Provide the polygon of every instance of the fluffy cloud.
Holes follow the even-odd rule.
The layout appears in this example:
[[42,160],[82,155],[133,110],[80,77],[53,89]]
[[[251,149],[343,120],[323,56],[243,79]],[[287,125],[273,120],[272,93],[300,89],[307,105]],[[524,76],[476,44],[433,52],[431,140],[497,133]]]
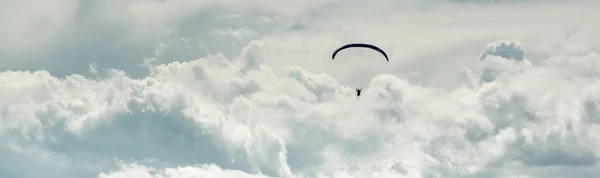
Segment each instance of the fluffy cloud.
[[[297,67],[273,68],[262,62],[261,44],[253,41],[245,49],[241,58],[229,59],[219,55],[183,63],[177,62],[154,66],[152,75],[142,79],[132,79],[120,70],[105,70],[105,78],[95,80],[77,75],[57,78],[46,72],[3,72],[0,78],[3,84],[2,119],[3,155],[12,159],[3,165],[6,174],[21,177],[36,177],[37,172],[25,172],[28,166],[40,164],[43,175],[95,175],[114,177],[134,175],[150,177],[175,177],[187,174],[261,174],[278,177],[299,176],[317,177],[426,176],[445,175],[466,176],[507,175],[509,169],[516,175],[542,176],[539,170],[550,165],[561,169],[595,166],[598,123],[595,113],[598,109],[600,85],[581,73],[571,73],[564,66],[574,63],[600,60],[594,52],[579,57],[555,58],[547,63],[475,88],[458,88],[451,92],[415,85],[390,74],[383,74],[373,79],[363,96],[356,99],[351,88],[340,84],[326,74],[312,74]],[[115,160],[139,160],[143,163],[117,167]],[[590,170],[573,168],[573,172],[562,175],[597,174]],[[218,164],[221,168],[213,167],[209,163]],[[51,159],[56,165],[41,159]],[[192,166],[200,162],[207,165]],[[101,171],[93,167],[104,167]]]
[[514,40],[500,40],[492,42],[486,45],[480,56],[480,59],[483,59],[489,56],[498,56],[507,59],[522,61],[525,59],[526,51],[524,48],[518,41]]
[[[248,10],[233,13],[243,6],[232,7],[233,0],[214,3],[200,1],[96,2],[85,5],[104,22],[112,20],[114,26],[102,26],[113,31],[123,24],[131,24],[131,33],[117,34],[126,41],[156,47],[141,54],[152,57],[128,59],[137,66],[144,66],[145,75],[136,75],[139,71],[127,69],[128,62],[114,63],[115,69],[105,62],[92,60],[77,74],[60,75],[50,70],[5,70],[0,73],[0,155],[0,177],[9,177],[321,177],[598,177],[598,165],[600,97],[599,69],[600,57],[594,42],[582,40],[560,45],[527,33],[530,29],[519,29],[509,32],[448,25],[452,20],[419,21],[420,27],[391,28],[402,26],[382,21],[396,18],[397,22],[409,23],[406,16],[382,6],[356,1],[309,1],[295,2],[293,9],[261,1],[257,5],[245,4]],[[369,38],[390,53],[390,63],[377,63],[363,59],[381,57],[357,51],[349,51],[337,61],[330,61],[330,51],[341,43]],[[521,49],[507,43],[485,47],[486,42],[507,36],[520,41],[529,55],[521,61],[508,60],[502,44],[513,54]],[[218,7],[225,12],[202,16],[209,25],[200,29],[205,35],[196,39],[189,30],[201,26],[186,20],[205,11],[200,8]],[[405,10],[420,20],[437,18],[451,5],[432,11]],[[354,92],[356,75],[367,75],[363,94],[357,98]],[[149,37],[168,26],[174,26],[169,35],[155,42]],[[353,15],[360,6],[378,8],[379,14]],[[540,5],[542,10],[531,12],[510,11],[517,13],[544,14],[556,6],[548,3]],[[489,68],[498,69],[491,79],[473,74]],[[477,54],[483,46],[491,56],[477,61]],[[596,27],[582,26],[579,36]],[[403,2],[414,8],[427,3]],[[111,3],[123,5],[109,13]],[[410,79],[405,74],[416,72],[419,77]],[[487,10],[498,11],[508,7],[499,6]],[[451,81],[441,87],[435,81]],[[469,28],[472,34],[456,33]],[[449,26],[440,33],[439,24]],[[558,19],[577,16],[574,12]],[[49,37],[43,44],[56,43]],[[500,21],[506,17],[487,16]],[[466,25],[479,20],[473,17]],[[486,15],[481,8],[474,11]],[[456,76],[457,80],[449,80],[448,76]],[[153,12],[144,19],[139,16]],[[390,6],[394,2],[381,2]],[[375,19],[359,23],[366,18]]]
[[[491,61],[486,61],[485,64],[486,64],[480,78],[482,82],[489,82],[497,79],[497,78],[507,74],[509,75],[523,71],[523,68],[531,66],[531,62],[525,58],[526,51],[525,50],[518,41],[512,40],[499,40],[490,43],[486,45],[484,49],[480,55],[480,59],[485,59],[492,58]],[[505,61],[507,60],[515,60],[513,61]]]

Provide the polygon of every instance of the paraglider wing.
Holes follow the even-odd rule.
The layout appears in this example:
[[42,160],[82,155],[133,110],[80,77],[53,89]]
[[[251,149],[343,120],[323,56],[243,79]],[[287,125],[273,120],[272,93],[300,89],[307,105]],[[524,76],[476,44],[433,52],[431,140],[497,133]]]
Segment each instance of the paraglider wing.
[[352,44],[347,44],[335,50],[332,55],[332,60],[333,60],[338,52],[347,48],[356,47],[358,47],[369,48],[377,51],[384,55],[385,58],[388,63],[389,61],[387,54],[381,49],[380,48],[370,44],[360,43],[350,43]]

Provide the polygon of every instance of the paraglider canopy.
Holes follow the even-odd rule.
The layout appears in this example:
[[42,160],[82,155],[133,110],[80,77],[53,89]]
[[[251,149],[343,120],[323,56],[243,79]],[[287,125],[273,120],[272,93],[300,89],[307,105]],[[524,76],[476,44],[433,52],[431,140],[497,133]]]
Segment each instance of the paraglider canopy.
[[370,44],[362,43],[349,43],[351,44],[347,44],[335,50],[332,55],[332,60],[334,59],[338,52],[345,49],[355,47],[359,47],[372,49],[379,52],[380,53],[384,56],[387,62],[389,62],[388,56],[383,50],[376,46]]

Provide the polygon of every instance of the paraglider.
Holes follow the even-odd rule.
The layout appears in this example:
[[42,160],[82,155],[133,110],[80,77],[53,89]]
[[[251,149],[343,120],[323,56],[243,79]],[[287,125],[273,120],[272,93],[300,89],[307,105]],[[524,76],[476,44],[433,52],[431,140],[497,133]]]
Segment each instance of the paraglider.
[[[368,48],[376,51],[382,54],[385,58],[388,63],[389,61],[388,55],[383,51],[383,50],[376,46],[370,44],[362,43],[350,43],[338,48],[338,49],[335,50],[332,55],[332,60],[334,60],[337,53],[344,49],[356,47]],[[360,96],[362,89],[363,88],[356,88],[357,96]]]

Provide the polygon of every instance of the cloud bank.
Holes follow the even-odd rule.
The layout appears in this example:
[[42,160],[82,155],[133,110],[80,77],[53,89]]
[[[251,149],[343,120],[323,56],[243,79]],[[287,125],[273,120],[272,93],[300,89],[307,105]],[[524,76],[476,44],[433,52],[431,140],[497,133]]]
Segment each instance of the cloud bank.
[[[66,11],[43,10],[32,14],[39,3],[34,1],[15,3],[0,0],[0,7],[13,11],[2,11],[0,26],[11,30],[1,35],[11,39],[1,42],[3,70],[0,74],[0,149],[0,177],[142,177],[152,178],[205,177],[309,177],[327,178],[358,177],[598,177],[600,98],[598,39],[589,33],[600,26],[578,21],[584,13],[599,13],[590,9],[597,2],[566,3],[564,10],[554,2],[528,2],[487,5],[436,1],[367,3],[362,1],[243,2],[239,1],[208,2],[204,1],[88,1],[63,1],[53,5]],[[330,51],[344,43],[354,41],[372,41],[390,54],[390,63],[378,62],[379,54],[358,50],[339,55],[336,61],[330,61]],[[578,26],[578,33],[564,39],[551,35],[560,33],[568,19],[571,26]],[[551,22],[543,21],[556,10],[564,14]],[[363,95],[356,97],[354,87],[364,87]],[[34,23],[34,19],[42,16],[48,19],[43,23]],[[540,20],[536,25],[519,26],[532,20]],[[538,6],[538,10],[522,11],[528,6]],[[33,24],[40,25],[39,33],[31,29]],[[548,29],[543,33],[530,33],[543,28]],[[517,39],[513,41],[496,41],[496,39]],[[448,16],[447,10],[460,13]],[[353,82],[362,76],[363,83]],[[522,19],[509,18],[525,14]]]

